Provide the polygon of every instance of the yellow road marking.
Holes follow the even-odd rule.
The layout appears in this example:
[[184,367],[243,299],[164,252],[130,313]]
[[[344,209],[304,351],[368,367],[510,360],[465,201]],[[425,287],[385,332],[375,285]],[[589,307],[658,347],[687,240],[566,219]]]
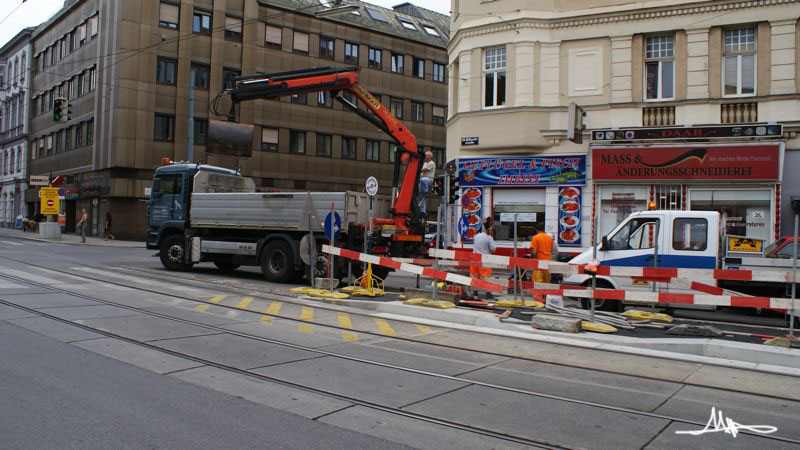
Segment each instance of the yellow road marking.
[[235,305],[236,308],[245,309],[253,302],[253,298],[249,296],[245,296],[237,305]]
[[346,341],[350,341],[350,342],[358,340],[358,335],[354,333],[347,332],[343,332],[342,334],[342,338]]
[[221,296],[216,296],[210,299],[209,302],[212,303],[216,304],[221,302],[225,297],[224,295],[219,295]]
[[430,333],[432,331],[430,327],[423,325],[417,324],[416,326],[419,332],[423,333],[424,334]]
[[273,318],[269,316],[264,316],[261,318],[261,322],[263,322],[267,324],[272,324],[273,322]]
[[268,308],[266,312],[271,315],[277,315],[280,311],[282,304],[281,302],[277,301],[273,301]]
[[209,307],[209,305],[205,304],[201,304],[194,307],[194,310],[202,312],[207,310]]
[[340,326],[344,328],[348,328],[352,329],[353,327],[351,320],[348,314],[346,313],[338,312],[337,315],[338,321]]
[[381,333],[388,336],[393,336],[391,337],[397,336],[397,333],[386,320],[382,319],[377,319],[376,317],[375,321]]
[[[312,322],[313,320],[314,312],[313,308],[304,306],[301,308],[300,319],[305,322]],[[298,331],[306,333],[311,333],[314,328],[310,325],[302,323],[298,325]]]
[[301,324],[297,327],[300,332],[307,333],[311,333],[313,330],[313,326],[305,324]]

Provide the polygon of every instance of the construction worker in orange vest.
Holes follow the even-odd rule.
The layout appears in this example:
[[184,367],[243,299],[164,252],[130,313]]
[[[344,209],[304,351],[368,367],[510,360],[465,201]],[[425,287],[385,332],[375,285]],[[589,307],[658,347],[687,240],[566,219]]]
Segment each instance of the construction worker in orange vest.
[[[531,240],[530,246],[531,256],[539,261],[551,261],[554,244],[553,238],[551,237],[536,225],[533,226],[534,235]],[[533,271],[532,281],[540,283],[550,283],[550,271],[537,269]]]

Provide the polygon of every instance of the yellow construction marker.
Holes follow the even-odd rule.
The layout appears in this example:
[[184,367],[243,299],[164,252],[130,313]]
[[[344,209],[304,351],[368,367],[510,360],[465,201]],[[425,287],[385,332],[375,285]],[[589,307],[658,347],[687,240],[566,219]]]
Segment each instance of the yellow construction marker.
[[307,333],[311,333],[313,330],[313,326],[305,324],[301,324],[297,327],[300,332]]
[[264,316],[259,320],[262,322],[266,324],[272,324],[273,322],[273,318],[269,316]]
[[217,304],[221,302],[226,296],[222,295],[218,296],[216,296],[210,299],[209,302],[212,303]]
[[430,327],[424,325],[416,324],[418,331],[424,334],[430,333],[432,331]]
[[356,341],[358,340],[358,336],[356,334],[348,332],[343,332],[342,335],[342,339],[349,342]]
[[351,320],[348,314],[342,312],[338,312],[337,314],[337,318],[340,326],[344,328],[347,328],[352,329],[353,327]]
[[[305,322],[312,322],[313,320],[314,312],[313,308],[304,306],[301,308],[300,319]],[[310,325],[301,323],[298,327],[298,331],[306,333],[310,333],[313,331],[313,327]]]
[[249,296],[245,296],[237,305],[235,305],[236,308],[245,309],[253,302],[253,298]]
[[273,301],[267,309],[267,314],[274,315],[278,315],[280,311],[282,306],[282,302],[277,301]]
[[209,305],[205,304],[201,304],[194,307],[194,310],[202,312],[207,310],[209,307]]
[[377,319],[376,317],[375,321],[382,334],[393,337],[397,336],[397,333],[387,321],[383,319]]

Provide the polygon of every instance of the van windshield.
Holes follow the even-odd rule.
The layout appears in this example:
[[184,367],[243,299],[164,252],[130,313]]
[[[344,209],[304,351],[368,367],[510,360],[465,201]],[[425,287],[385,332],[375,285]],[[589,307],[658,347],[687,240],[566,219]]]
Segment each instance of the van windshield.
[[657,237],[660,221],[656,218],[637,218],[629,221],[612,236],[608,240],[608,246],[607,250],[624,250],[645,249],[654,248]]

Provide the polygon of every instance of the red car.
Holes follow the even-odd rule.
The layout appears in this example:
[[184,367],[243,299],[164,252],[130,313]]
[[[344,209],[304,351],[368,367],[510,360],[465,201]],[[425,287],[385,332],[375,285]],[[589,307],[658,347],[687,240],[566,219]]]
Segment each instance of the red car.
[[[764,257],[769,258],[789,259],[793,258],[794,236],[785,236],[778,239],[766,247],[764,251]],[[800,240],[798,240],[798,254],[800,254]]]

